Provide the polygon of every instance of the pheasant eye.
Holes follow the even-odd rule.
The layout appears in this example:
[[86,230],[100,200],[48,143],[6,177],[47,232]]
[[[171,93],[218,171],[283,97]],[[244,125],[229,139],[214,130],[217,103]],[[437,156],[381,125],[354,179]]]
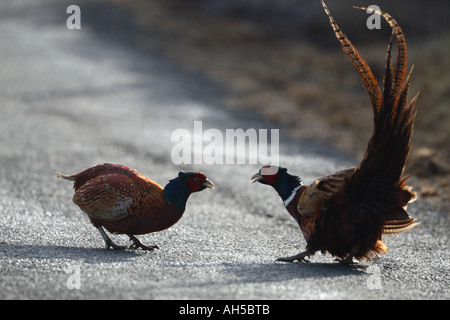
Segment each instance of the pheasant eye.
[[198,182],[199,180],[198,176],[197,178],[196,176],[194,179],[195,182]]

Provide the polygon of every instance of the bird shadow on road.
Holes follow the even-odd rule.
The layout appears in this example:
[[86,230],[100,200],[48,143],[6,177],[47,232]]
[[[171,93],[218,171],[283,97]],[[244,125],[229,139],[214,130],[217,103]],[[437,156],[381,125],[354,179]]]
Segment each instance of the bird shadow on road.
[[37,259],[70,259],[78,261],[82,260],[86,263],[103,263],[127,261],[141,255],[140,253],[133,251],[127,251],[107,250],[103,248],[91,248],[75,247],[51,245],[30,245],[16,244],[0,243],[0,256],[2,255],[11,258],[16,257],[22,259],[26,258]]
[[319,278],[328,278],[348,276],[353,276],[366,274],[366,270],[367,266],[359,265],[344,265],[337,263],[274,263],[270,264],[260,263],[248,263],[226,264],[225,269],[229,272],[240,278],[241,281],[250,282],[275,282],[294,279]]

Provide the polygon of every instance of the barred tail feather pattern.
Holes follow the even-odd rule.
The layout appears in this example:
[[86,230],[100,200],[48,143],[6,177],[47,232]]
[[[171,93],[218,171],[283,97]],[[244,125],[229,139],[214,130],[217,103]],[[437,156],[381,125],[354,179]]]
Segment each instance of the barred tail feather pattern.
[[378,83],[366,61],[362,57],[347,37],[341,30],[335,21],[326,5],[323,0],[322,0],[322,4],[329,19],[334,32],[344,51],[350,59],[352,63],[359,73],[362,79],[365,88],[369,95],[372,105],[376,122],[377,113],[381,105],[381,96],[380,89]]
[[354,8],[363,10],[381,15],[388,23],[392,29],[392,33],[396,40],[397,48],[398,51],[395,72],[395,79],[393,91],[393,96],[397,96],[399,92],[402,88],[406,74],[407,66],[407,50],[405,37],[403,32],[401,28],[395,19],[387,13],[382,11],[370,8],[362,7],[354,7]]

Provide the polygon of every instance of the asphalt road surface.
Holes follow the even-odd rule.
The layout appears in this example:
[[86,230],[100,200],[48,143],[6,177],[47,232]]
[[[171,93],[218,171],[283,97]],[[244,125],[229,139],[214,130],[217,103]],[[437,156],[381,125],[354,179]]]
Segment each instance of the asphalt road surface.
[[[310,141],[296,141],[283,135],[283,128],[278,128],[255,115],[226,109],[221,102],[222,89],[196,75],[184,72],[156,51],[140,48],[137,39],[142,34],[122,13],[106,2],[78,1],[82,15],[81,30],[69,30],[66,26],[68,1],[47,0],[43,1],[1,1],[0,9],[0,299],[363,299],[449,299],[450,271],[448,232],[450,225],[445,213],[436,211],[419,200],[409,207],[410,214],[423,222],[418,228],[403,234],[385,237],[389,252],[379,260],[348,266],[338,265],[330,256],[315,254],[309,264],[274,262],[277,257],[299,253],[305,245],[302,235],[273,189],[249,183],[249,179],[259,169],[260,164],[175,165],[170,157],[174,144],[170,136],[175,129],[183,128],[193,132],[194,121],[201,120],[203,129],[280,129],[280,163],[301,176],[307,185],[317,176],[357,164],[359,159],[348,159],[337,151]],[[153,252],[105,250],[103,240],[84,214],[72,203],[72,183],[56,178],[56,171],[71,174],[103,161],[129,165],[163,186],[181,170],[202,170],[216,185],[216,189],[193,194],[180,221],[168,230],[139,237],[144,244],[157,244],[161,249]],[[112,236],[118,244],[130,244],[127,236]]]

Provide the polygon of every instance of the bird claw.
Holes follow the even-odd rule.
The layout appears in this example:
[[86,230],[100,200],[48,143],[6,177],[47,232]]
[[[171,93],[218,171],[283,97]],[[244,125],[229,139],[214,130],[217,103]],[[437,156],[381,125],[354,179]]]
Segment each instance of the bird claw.
[[343,265],[352,265],[356,263],[353,260],[353,256],[350,255],[345,258],[341,259],[337,258],[334,260],[336,261]]
[[281,257],[276,259],[276,261],[288,262],[292,262],[291,263],[296,261],[301,262],[308,263],[311,261],[304,259],[310,255],[306,252],[302,252],[298,254],[293,256],[285,257]]
[[129,249],[135,250],[139,248],[142,248],[140,249],[145,250],[152,251],[156,249],[159,249],[159,247],[155,245],[156,246],[147,246],[140,243],[138,244],[134,243],[129,246]]
[[110,241],[106,243],[106,249],[108,250],[112,249],[113,250],[124,250],[128,247],[124,246],[120,246],[115,244],[114,242]]
[[143,250],[152,251],[156,249],[159,249],[159,247],[155,245],[156,246],[147,246],[142,244],[135,236],[131,235],[129,235],[131,241],[133,241],[133,244],[132,244],[128,247],[133,250],[140,248]]

